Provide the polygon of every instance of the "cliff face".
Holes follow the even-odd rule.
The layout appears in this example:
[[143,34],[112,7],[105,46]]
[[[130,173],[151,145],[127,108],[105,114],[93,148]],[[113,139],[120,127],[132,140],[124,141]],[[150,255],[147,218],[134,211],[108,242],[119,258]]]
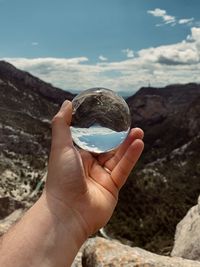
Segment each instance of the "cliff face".
[[[146,151],[150,152],[153,148],[157,149],[156,157],[160,156],[164,156],[172,150],[179,147],[188,141],[198,133],[200,125],[198,115],[200,100],[200,85],[191,83],[192,84],[180,85],[171,85],[161,89],[159,88],[142,88],[133,96],[127,99],[127,102],[130,108],[132,116],[132,127],[138,126],[145,130],[145,135]],[[152,161],[153,153],[155,152],[150,153],[150,161]]]

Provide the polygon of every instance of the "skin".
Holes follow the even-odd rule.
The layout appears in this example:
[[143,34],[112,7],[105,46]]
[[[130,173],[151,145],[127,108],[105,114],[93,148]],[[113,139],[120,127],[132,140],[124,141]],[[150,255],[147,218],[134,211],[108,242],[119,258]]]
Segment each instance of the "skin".
[[131,130],[129,135],[124,142],[119,148],[112,152],[98,155],[94,155],[88,152],[75,148],[72,141],[70,129],[72,110],[72,105],[70,101],[65,101],[60,110],[54,118],[52,122],[52,144],[49,160],[47,180],[45,188],[40,198],[18,223],[1,239],[0,248],[0,266],[9,267],[25,267],[29,266],[34,267],[62,267],[71,266],[72,262],[81,246],[88,237],[106,224],[110,218],[117,203],[119,191],[126,181],[129,174],[139,158],[142,152],[144,145],[142,140],[143,136],[143,132],[140,128],[135,128]]

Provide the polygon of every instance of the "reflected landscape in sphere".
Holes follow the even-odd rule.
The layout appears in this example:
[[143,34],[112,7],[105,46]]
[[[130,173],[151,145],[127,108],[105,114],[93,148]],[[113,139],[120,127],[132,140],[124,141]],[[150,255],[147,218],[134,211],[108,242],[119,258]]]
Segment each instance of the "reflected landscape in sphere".
[[111,90],[103,88],[93,88],[82,92],[73,99],[72,104],[73,108],[71,128],[72,137],[75,144],[79,147],[87,151],[95,153],[104,153],[112,150],[116,148],[124,141],[128,134],[130,130],[131,119],[130,114],[129,108],[124,99]]

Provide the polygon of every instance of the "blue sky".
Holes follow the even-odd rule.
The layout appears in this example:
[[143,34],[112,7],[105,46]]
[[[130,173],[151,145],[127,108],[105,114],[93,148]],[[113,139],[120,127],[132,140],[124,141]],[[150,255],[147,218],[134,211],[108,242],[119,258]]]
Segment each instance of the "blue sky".
[[142,86],[150,85],[155,86],[162,86],[172,83],[200,82],[199,74],[200,66],[200,1],[196,0],[94,0],[37,0],[33,1],[23,0],[0,0],[0,58],[5,59],[20,68],[26,70],[48,82],[67,90],[75,91],[97,86],[101,86],[131,94]]

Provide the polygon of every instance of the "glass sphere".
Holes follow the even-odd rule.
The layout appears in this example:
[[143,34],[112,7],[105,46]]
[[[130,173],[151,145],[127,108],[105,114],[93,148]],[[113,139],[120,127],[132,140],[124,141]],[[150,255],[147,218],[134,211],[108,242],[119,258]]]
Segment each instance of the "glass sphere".
[[72,104],[73,109],[72,116],[71,131],[73,140],[76,145],[81,148],[87,151],[95,153],[104,153],[112,150],[118,147],[125,139],[130,131],[131,119],[129,108],[127,104],[124,99],[111,90],[104,88],[92,88],[82,92],[73,99]]

